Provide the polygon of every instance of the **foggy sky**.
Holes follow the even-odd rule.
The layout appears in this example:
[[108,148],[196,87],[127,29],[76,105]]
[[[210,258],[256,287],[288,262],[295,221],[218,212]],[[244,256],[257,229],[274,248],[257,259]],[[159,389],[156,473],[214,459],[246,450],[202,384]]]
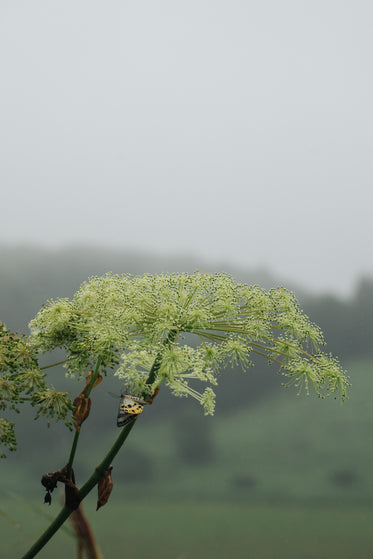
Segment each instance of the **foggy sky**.
[[251,1],[247,0],[129,1],[120,0],[63,2],[3,0],[0,4],[0,115],[1,243],[58,245],[87,243],[139,249],[162,254],[191,254],[209,258],[214,263],[228,262],[245,267],[262,265],[315,290],[333,289],[346,293],[360,274],[373,274],[372,243],[373,114],[372,37],[373,6],[369,1],[295,0]]

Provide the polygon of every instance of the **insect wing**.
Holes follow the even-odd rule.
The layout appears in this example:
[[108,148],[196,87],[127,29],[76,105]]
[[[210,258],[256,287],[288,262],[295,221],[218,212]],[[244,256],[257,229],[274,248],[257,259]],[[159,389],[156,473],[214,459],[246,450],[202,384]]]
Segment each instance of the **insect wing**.
[[117,426],[122,427],[126,425],[135,419],[143,410],[144,401],[134,396],[130,395],[121,395],[117,419]]

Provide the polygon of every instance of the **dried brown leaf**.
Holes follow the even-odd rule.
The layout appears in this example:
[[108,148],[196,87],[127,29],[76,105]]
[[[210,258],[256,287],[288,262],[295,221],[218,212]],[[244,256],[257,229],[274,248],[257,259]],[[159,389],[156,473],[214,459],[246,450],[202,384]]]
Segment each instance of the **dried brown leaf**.
[[102,478],[98,482],[98,495],[97,506],[96,510],[105,505],[110,497],[111,492],[113,488],[113,481],[111,476],[111,472],[113,468],[111,465],[107,470]]
[[86,397],[83,392],[73,400],[73,404],[74,406],[73,423],[77,431],[80,432],[80,427],[81,425],[89,415],[91,406],[91,399]]

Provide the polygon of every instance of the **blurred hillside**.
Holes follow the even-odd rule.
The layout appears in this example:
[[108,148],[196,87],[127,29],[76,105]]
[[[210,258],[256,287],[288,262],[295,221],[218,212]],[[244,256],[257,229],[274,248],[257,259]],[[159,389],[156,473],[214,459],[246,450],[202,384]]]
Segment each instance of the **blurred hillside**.
[[[108,272],[137,274],[152,273],[192,272],[196,270],[207,272],[224,272],[232,274],[239,281],[260,285],[266,288],[274,287],[282,283],[280,278],[273,278],[266,270],[257,270],[247,271],[233,268],[222,263],[213,267],[197,257],[170,257],[154,256],[149,253],[144,253],[87,247],[58,249],[53,251],[34,247],[14,247],[0,246],[0,315],[9,328],[27,332],[27,324],[48,298],[69,297],[79,288],[80,284],[91,276],[102,275]],[[293,290],[293,286],[285,286]]]
[[66,248],[53,251],[34,247],[12,248],[2,246],[0,250],[0,320],[13,330],[28,333],[28,323],[41,307],[48,299],[62,297],[71,297],[81,284],[91,276],[103,274],[107,272],[137,274],[171,272],[192,272],[197,269],[201,271],[230,273],[239,281],[250,284],[256,284],[268,289],[282,285],[294,292],[306,314],[321,327],[327,341],[327,349],[342,358],[362,357],[372,355],[373,313],[373,278],[359,281],[353,296],[348,299],[342,299],[332,294],[310,295],[302,287],[286,284],[279,278],[262,269],[247,270],[233,268],[223,264],[214,266],[191,256],[190,258],[164,257],[125,251],[83,247],[79,248]]
[[34,247],[16,247],[0,246],[0,318],[9,328],[27,333],[27,324],[45,302],[50,298],[69,297],[78,289],[80,284],[91,276],[103,274],[107,272],[137,274],[171,272],[192,272],[196,270],[211,272],[225,272],[231,274],[239,281],[250,284],[257,284],[265,288],[283,286],[294,291],[303,308],[310,318],[320,325],[328,342],[328,349],[342,356],[348,357],[354,355],[371,354],[371,344],[373,325],[373,278],[362,279],[358,284],[352,298],[342,299],[332,294],[310,295],[300,286],[292,285],[264,269],[238,269],[224,263],[212,265],[196,257],[165,257],[142,253],[87,247],[58,249],[53,251]]
[[[312,296],[293,286],[303,309],[322,329],[328,342],[326,350],[340,357],[352,378],[351,399],[342,408],[334,401],[321,402],[317,398],[297,397],[294,390],[283,390],[276,368],[260,360],[247,373],[233,368],[222,374],[217,393],[217,411],[214,418],[204,417],[199,405],[189,399],[175,399],[163,389],[151,409],[146,411],[136,427],[136,437],[131,438],[122,453],[131,460],[118,461],[115,469],[116,483],[126,483],[126,492],[135,496],[140,484],[147,484],[147,496],[168,499],[186,496],[259,500],[340,501],[373,502],[373,488],[370,484],[369,472],[373,459],[366,437],[371,431],[372,420],[369,396],[371,391],[373,308],[373,280],[361,280],[350,300],[342,300],[332,295]],[[52,252],[39,249],[17,249],[1,248],[0,253],[0,320],[12,329],[27,332],[27,323],[48,298],[69,297],[90,275],[100,275],[108,271],[133,274],[199,270],[229,272],[240,281],[269,288],[281,285],[281,280],[261,271],[236,270],[225,267],[214,269],[192,258],[188,260],[153,258],[130,253],[93,249],[68,249]],[[52,425],[49,430],[42,421],[33,422],[34,410],[25,410],[16,421],[20,448],[1,464],[9,487],[16,487],[40,495],[40,473],[53,470],[65,463],[72,435],[62,426]],[[110,397],[109,390],[119,395],[122,387],[117,379],[107,378],[96,390],[92,414],[84,427],[76,465],[78,483],[88,474],[117,433],[115,423],[118,401]],[[68,390],[74,395],[81,390],[75,381],[65,378],[63,368],[50,369],[52,382],[57,389]],[[310,485],[303,483],[306,475]]]

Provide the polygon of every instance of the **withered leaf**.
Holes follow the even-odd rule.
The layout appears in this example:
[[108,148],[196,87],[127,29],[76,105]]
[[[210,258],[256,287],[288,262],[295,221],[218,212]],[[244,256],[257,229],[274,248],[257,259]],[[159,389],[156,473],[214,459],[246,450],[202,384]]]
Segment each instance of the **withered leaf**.
[[98,482],[98,495],[97,506],[96,511],[101,507],[106,504],[110,496],[111,492],[113,488],[113,481],[111,476],[111,472],[113,468],[111,465],[107,470],[102,478]]
[[[92,379],[93,371],[89,369],[88,374],[86,380],[86,384],[81,394],[83,394],[85,395],[90,385]],[[100,372],[98,374],[94,383],[92,387],[92,389],[98,385],[103,379],[103,378]]]
[[74,399],[73,404],[74,406],[73,423],[77,431],[80,432],[80,426],[89,415],[91,406],[91,399],[87,397],[82,393]]
[[[84,388],[78,396],[74,399],[73,404],[75,408],[73,416],[73,422],[76,429],[80,434],[80,427],[84,420],[89,416],[91,405],[91,400],[86,395],[91,383],[93,373],[90,369],[86,379],[86,383]],[[99,372],[96,379],[92,387],[93,388],[99,384],[103,378]]]

